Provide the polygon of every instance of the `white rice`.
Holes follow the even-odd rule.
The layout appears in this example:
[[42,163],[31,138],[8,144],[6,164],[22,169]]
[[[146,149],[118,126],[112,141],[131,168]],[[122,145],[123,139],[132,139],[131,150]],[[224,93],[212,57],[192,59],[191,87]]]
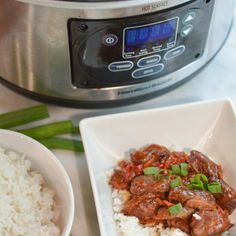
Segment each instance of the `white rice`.
[[55,217],[58,217],[58,211],[55,211],[56,207],[54,199],[54,192],[50,189],[44,186],[44,181],[42,176],[38,173],[32,170],[31,169],[31,162],[23,156],[11,151],[0,148],[0,236],[58,236],[60,235],[60,231],[59,227],[55,225]]
[[138,218],[133,216],[126,216],[121,212],[123,208],[125,201],[129,199],[130,195],[129,191],[123,190],[119,190],[113,189],[112,195],[113,203],[114,219],[116,223],[118,234],[120,236],[187,236],[187,234],[178,229],[174,228],[168,228],[164,229],[161,224],[158,225],[154,227],[150,227],[140,224]]

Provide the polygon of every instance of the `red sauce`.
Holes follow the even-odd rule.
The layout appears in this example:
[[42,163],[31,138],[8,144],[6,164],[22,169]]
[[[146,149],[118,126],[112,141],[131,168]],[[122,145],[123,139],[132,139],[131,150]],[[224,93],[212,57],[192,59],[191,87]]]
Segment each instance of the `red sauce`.
[[[158,144],[153,144],[134,152],[130,156],[130,160],[124,160],[119,163],[110,180],[111,186],[116,189],[125,189],[130,192],[130,198],[126,201],[122,212],[126,215],[131,216],[136,216],[141,224],[150,225],[156,225],[160,223],[167,227],[173,227],[178,228],[190,235],[197,236],[209,236],[219,234],[229,229],[231,224],[228,218],[229,214],[236,208],[236,193],[223,179],[223,173],[222,168],[203,154],[197,151],[192,151],[188,154],[184,152],[171,151],[165,147]],[[220,183],[222,187],[222,192],[215,194],[210,192],[205,188],[201,190],[195,189],[189,189],[190,183],[190,179],[199,173],[204,175],[211,181]],[[188,169],[187,176],[181,176],[171,173],[172,165],[176,164],[179,165],[182,163],[188,164]],[[145,175],[143,170],[148,167],[156,167],[163,170],[157,175]],[[174,215],[170,213],[169,208],[179,203],[182,204],[182,210]],[[181,178],[181,186],[176,186],[171,185],[171,181],[177,178]]]

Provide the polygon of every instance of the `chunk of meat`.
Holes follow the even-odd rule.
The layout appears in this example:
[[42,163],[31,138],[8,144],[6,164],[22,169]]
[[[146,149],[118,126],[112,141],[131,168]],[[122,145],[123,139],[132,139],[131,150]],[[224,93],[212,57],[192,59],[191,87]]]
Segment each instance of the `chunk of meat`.
[[217,194],[215,195],[217,204],[219,204],[221,207],[229,212],[230,215],[236,207],[236,193],[233,188],[228,185],[225,181],[221,180],[220,182],[222,187],[222,192],[221,194]]
[[209,201],[214,201],[214,197],[210,192],[198,190],[191,190],[186,187],[182,186],[178,186],[180,187],[173,188],[170,190],[169,195],[169,199],[170,201],[174,201],[184,203],[188,200],[193,198],[197,197],[204,200]]
[[132,216],[136,216],[142,224],[153,224],[158,223],[154,217],[152,216],[156,215],[158,208],[164,203],[155,195],[157,194],[149,193],[148,194],[140,195],[133,195],[132,198],[125,202],[124,207],[122,212],[126,215]]
[[200,211],[193,214],[191,224],[192,230],[191,235],[196,236],[214,236],[219,234],[227,230],[231,227],[231,224],[228,218],[228,213],[224,211],[220,208],[217,209],[213,211]]
[[124,189],[128,190],[130,181],[127,178],[124,172],[120,170],[115,170],[114,173],[111,178],[109,182],[112,187],[116,189],[120,189],[120,190]]
[[181,186],[180,187],[174,188],[170,190],[169,195],[169,201],[173,202],[179,202],[183,203],[185,207],[196,209],[200,209],[204,210],[205,209],[209,210],[211,209],[215,209],[216,205],[216,202],[214,196],[210,193],[206,191],[195,190],[191,190],[185,187]]
[[168,208],[166,207],[160,207],[157,212],[157,215],[155,217],[158,221],[163,220],[181,219],[186,219],[190,218],[195,211],[194,209],[186,208],[184,207],[182,210],[182,211],[175,215],[171,215],[169,212]]
[[152,187],[155,183],[154,177],[141,175],[134,178],[133,179],[131,182],[130,191],[133,194],[140,195],[144,193],[150,192],[152,191]]
[[184,207],[181,212],[175,215],[171,215],[167,207],[160,207],[158,210],[156,217],[156,220],[159,221],[164,222],[162,221],[167,221],[168,226],[171,227],[179,228],[181,230],[187,233],[190,233],[190,222],[192,215],[195,211],[194,209],[186,208]]
[[151,145],[140,151],[141,150],[139,150],[131,154],[131,160],[136,164],[143,164],[145,168],[146,167],[153,165],[154,163],[158,166],[162,168],[164,164],[163,164],[169,156],[170,154],[169,150],[165,147],[157,144],[153,144]]
[[163,179],[156,181],[152,187],[152,192],[157,192],[164,193],[169,191],[170,189],[170,183],[169,179]]
[[191,151],[189,158],[189,163],[190,169],[196,173],[200,173],[204,174],[213,180],[214,179],[222,179],[223,177],[223,173],[222,169],[220,165],[218,165],[212,161],[206,156],[200,152],[196,151]]
[[188,234],[190,234],[191,229],[190,226],[189,219],[172,219],[167,221],[169,227],[179,228],[179,229]]
[[216,208],[216,204],[215,200],[206,201],[202,198],[200,197],[197,197],[187,200],[184,206],[188,208],[190,208],[198,210],[214,210]]
[[130,192],[135,195],[141,195],[145,193],[156,193],[159,198],[165,198],[166,196],[166,194],[165,193],[169,191],[170,187],[170,184],[168,179],[155,180],[154,177],[141,175],[134,178],[133,179],[131,182],[130,188]]

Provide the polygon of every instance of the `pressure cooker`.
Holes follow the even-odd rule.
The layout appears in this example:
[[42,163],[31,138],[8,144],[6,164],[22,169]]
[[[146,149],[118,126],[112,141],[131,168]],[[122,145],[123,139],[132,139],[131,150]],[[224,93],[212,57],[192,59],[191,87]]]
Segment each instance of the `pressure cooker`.
[[34,98],[60,104],[82,107],[101,107],[127,104],[144,100],[165,92],[181,84],[190,78],[208,63],[221,48],[229,33],[232,21],[234,0],[110,0],[0,0],[0,79],[2,83],[15,90]]

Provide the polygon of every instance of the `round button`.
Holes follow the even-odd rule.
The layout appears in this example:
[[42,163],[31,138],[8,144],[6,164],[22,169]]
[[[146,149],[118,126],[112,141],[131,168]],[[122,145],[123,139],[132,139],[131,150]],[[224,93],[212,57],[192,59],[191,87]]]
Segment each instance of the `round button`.
[[147,77],[160,73],[164,68],[164,64],[159,64],[155,66],[146,67],[138,69],[137,68],[134,72],[133,70],[132,76],[135,80],[136,79]]
[[153,55],[151,56],[146,57],[139,59],[138,63],[137,61],[137,66],[139,67],[143,67],[155,65],[159,63],[161,59],[161,56],[159,55]]
[[180,46],[179,46],[171,50],[167,51],[165,55],[164,54],[164,59],[166,60],[170,60],[174,58],[179,56],[184,53],[186,48],[184,47],[186,46],[182,45]]
[[111,46],[115,45],[118,41],[118,37],[114,34],[108,34],[104,36],[103,39],[103,44],[107,46]]
[[131,70],[133,68],[134,64],[132,61],[116,61],[118,62],[113,62],[110,64],[109,64],[108,68],[111,72],[115,72],[126,71]]

